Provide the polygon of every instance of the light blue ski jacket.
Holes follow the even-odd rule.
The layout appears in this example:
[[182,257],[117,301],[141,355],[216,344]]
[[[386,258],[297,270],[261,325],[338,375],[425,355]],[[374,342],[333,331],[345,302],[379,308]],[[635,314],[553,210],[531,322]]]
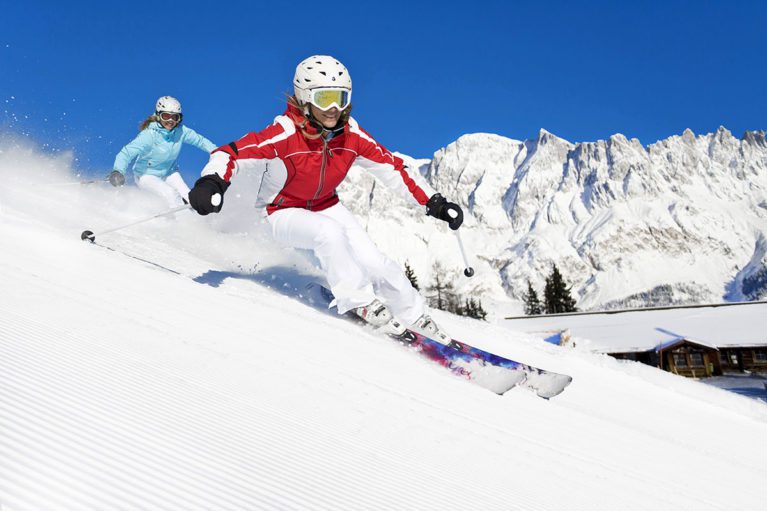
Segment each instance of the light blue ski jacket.
[[172,130],[167,130],[157,122],[152,122],[148,127],[141,131],[135,139],[122,148],[116,157],[113,168],[125,175],[131,163],[135,161],[132,169],[136,178],[146,174],[164,178],[178,170],[178,159],[182,143],[190,144],[209,153],[218,148],[211,141],[195,132],[194,130],[183,125],[176,127]]

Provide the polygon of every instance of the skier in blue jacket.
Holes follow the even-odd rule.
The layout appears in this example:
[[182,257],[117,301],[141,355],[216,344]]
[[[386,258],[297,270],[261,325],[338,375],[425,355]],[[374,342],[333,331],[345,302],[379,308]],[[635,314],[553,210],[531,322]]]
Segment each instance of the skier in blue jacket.
[[209,153],[216,149],[216,145],[190,128],[181,125],[183,117],[181,105],[177,99],[170,96],[164,96],[157,99],[155,112],[141,123],[139,136],[122,148],[116,157],[113,172],[107,177],[112,186],[122,186],[125,182],[125,175],[132,162],[132,169],[137,187],[148,190],[163,197],[170,207],[174,207],[186,203],[190,189],[179,172],[178,159],[182,143],[190,144]]

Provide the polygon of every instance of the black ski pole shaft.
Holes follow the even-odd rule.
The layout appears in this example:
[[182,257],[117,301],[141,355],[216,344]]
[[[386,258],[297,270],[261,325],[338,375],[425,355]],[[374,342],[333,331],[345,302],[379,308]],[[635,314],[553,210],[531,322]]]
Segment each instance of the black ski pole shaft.
[[470,265],[468,261],[462,240],[459,230],[456,229],[454,232],[456,236],[465,267],[464,272],[465,277],[472,277],[474,274],[474,269]]
[[169,210],[144,218],[135,221],[128,224],[112,228],[95,233],[89,230],[82,231],[81,238],[83,240],[95,241],[96,234],[100,235],[113,232],[133,226],[142,223],[161,217],[166,216],[192,207],[185,203],[184,205],[175,207]]

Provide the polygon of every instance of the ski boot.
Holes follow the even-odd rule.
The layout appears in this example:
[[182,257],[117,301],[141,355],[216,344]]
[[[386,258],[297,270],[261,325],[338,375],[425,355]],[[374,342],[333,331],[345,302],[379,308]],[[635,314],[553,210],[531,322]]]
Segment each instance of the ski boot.
[[424,314],[412,324],[410,328],[415,331],[442,344],[448,345],[452,342],[450,336],[440,329],[430,316]]
[[354,313],[363,320],[378,330],[390,336],[407,343],[412,342],[415,338],[404,326],[401,322],[394,317],[386,306],[376,298],[374,301],[367,305],[354,309]]

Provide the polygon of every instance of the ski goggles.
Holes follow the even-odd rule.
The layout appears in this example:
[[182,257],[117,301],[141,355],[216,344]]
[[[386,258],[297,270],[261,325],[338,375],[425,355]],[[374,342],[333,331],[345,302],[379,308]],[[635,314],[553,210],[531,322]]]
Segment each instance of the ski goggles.
[[162,121],[173,121],[177,123],[180,122],[181,118],[181,114],[177,113],[163,112],[158,112],[159,116]]
[[344,88],[317,88],[309,91],[309,102],[321,110],[326,111],[334,107],[339,110],[343,110],[347,108],[351,101],[351,91]]

